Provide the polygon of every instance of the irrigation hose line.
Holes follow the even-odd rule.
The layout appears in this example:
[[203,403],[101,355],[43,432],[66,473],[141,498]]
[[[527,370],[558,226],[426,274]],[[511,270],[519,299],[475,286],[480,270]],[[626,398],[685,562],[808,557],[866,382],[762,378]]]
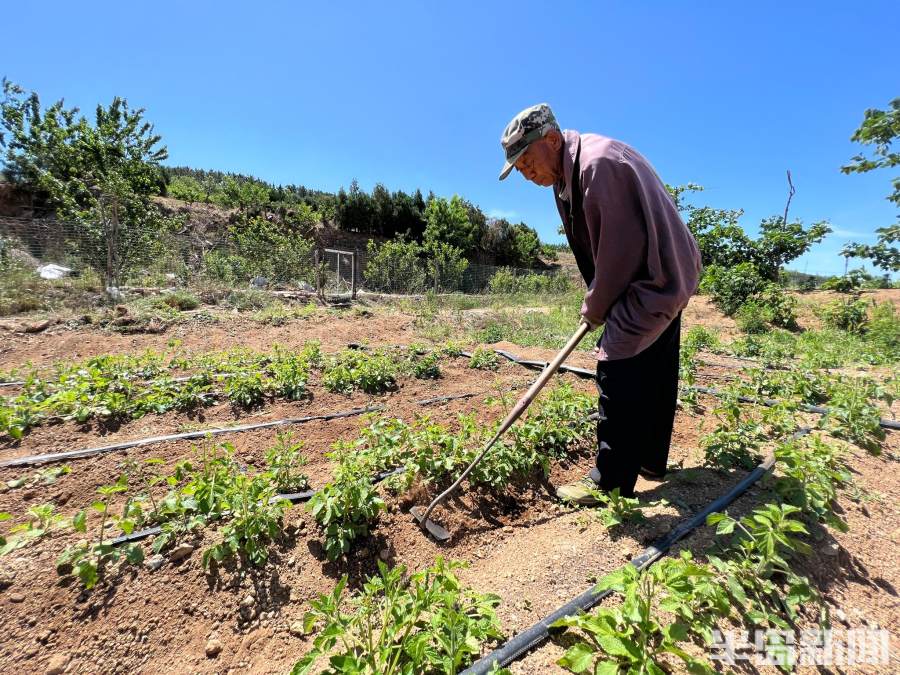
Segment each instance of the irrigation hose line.
[[28,456],[0,462],[0,468],[27,466],[84,458],[99,454],[170,441],[202,438],[215,435],[230,433],[239,433],[259,429],[298,424],[321,420],[327,420],[360,415],[383,410],[383,406],[371,406],[341,412],[295,418],[288,418],[253,424],[206,429],[197,431],[151,437],[110,445],[63,452]]
[[[337,413],[299,418],[290,418],[252,425],[244,425],[227,428],[216,428],[199,431],[145,438],[113,445],[56,453],[28,456],[0,462],[0,468],[29,466],[82,458],[113,451],[127,449],[162,442],[199,438],[226,433],[238,433],[263,428],[303,423],[318,420],[326,420],[363,414],[384,410],[380,405]],[[532,368],[543,369],[549,362],[523,359],[507,351],[497,349],[496,353],[519,365]],[[581,377],[595,379],[595,372],[589,369],[563,364],[557,369],[561,372],[569,372]],[[740,395],[739,401],[770,406],[780,405],[780,401],[773,399],[757,399]],[[476,394],[462,394],[417,401],[421,405],[469,397]],[[719,397],[725,397],[724,393],[712,388],[689,385],[688,389]],[[804,405],[800,408],[807,412],[823,415],[830,413],[830,409],[820,406]],[[881,427],[893,430],[900,430],[900,421],[881,418],[879,422]],[[471,358],[471,353],[461,352],[462,356]]]
[[[57,453],[52,453],[22,457],[0,462],[0,468],[28,466],[58,462],[73,459],[79,459],[105,453],[169,441],[193,439],[228,433],[238,433],[260,429],[355,416],[384,410],[384,406],[371,406],[340,412],[296,418],[287,418],[267,422],[229,427],[224,427],[138,439],[117,444]],[[419,405],[427,405],[478,396],[479,392],[473,392],[422,399],[414,402]]]
[[[111,540],[110,545],[116,546],[141,540],[151,536],[154,536],[162,532],[161,526],[156,526],[137,531],[127,535],[122,535]],[[269,502],[276,502],[282,500],[287,500],[294,504],[308,501],[318,492],[315,490],[308,490],[296,493],[284,493],[278,494],[271,498]],[[403,466],[398,468],[386,470],[378,473],[372,480],[374,485],[393,475],[401,473],[406,470]],[[223,511],[220,516],[225,516],[229,515],[230,511]]]
[[[462,675],[483,675],[490,672],[493,667],[505,667],[545,641],[549,637],[551,624],[564,617],[587,611],[613,593],[612,588],[597,593],[593,586],[513,638],[463,671]],[[774,453],[770,453],[759,465],[726,493],[714,500],[631,560],[629,564],[640,570],[645,569],[664,556],[674,544],[691,534],[696,528],[705,523],[707,516],[724,509],[745,492],[775,465]],[[792,438],[798,438],[811,432],[810,428],[804,428],[793,434]]]
[[[506,351],[497,349],[495,352],[513,362],[526,367],[535,368],[544,368],[546,362],[522,359],[516,355]],[[762,405],[769,407],[780,405],[784,402],[776,399],[766,399],[744,396],[737,396],[740,402]],[[572,373],[584,378],[596,378],[593,370],[563,364],[559,367],[559,371]],[[693,385],[684,388],[721,398],[726,397],[725,393],[713,388]],[[831,414],[831,408],[806,404],[801,404],[800,409],[806,412],[822,415]],[[900,430],[900,420],[892,420],[881,418],[878,424],[883,428],[894,430]]]
[[[158,534],[162,531],[162,527],[156,526],[125,535],[121,535],[109,542],[115,546],[140,540]],[[307,501],[316,494],[317,490],[307,490],[300,492],[279,494],[272,498],[273,501],[283,499],[296,503]],[[393,469],[389,469],[376,474],[372,482],[376,484],[393,475],[401,473],[406,470],[403,466]],[[477,394],[465,394],[447,397],[438,397],[442,399],[451,399],[469,397]],[[595,412],[587,416],[586,421],[594,421],[599,418],[599,414]],[[434,401],[437,399],[425,399],[417,403],[423,404]]]

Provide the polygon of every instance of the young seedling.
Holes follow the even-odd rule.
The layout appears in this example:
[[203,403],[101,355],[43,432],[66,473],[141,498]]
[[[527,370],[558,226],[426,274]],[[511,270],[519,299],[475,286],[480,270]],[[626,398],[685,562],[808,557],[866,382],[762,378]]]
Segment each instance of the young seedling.
[[[54,530],[58,530],[67,527],[69,523],[63,516],[53,513],[55,508],[53,504],[47,503],[30,507],[26,513],[27,517],[26,521],[12,527],[0,543],[0,557],[39,540]],[[4,513],[0,515],[0,520],[7,520],[11,518],[10,514]]]
[[[66,548],[57,560],[57,572],[61,575],[67,575],[74,571],[86,589],[92,589],[109,565],[123,558],[130,565],[139,565],[144,559],[143,548],[137,543],[132,543],[119,547],[114,546],[106,540],[106,524],[108,519],[115,521],[121,531],[126,534],[131,534],[140,515],[131,500],[126,501],[122,515],[118,517],[109,513],[110,501],[114,495],[126,492],[128,488],[127,477],[123,474],[115,484],[101,486],[97,491],[102,497],[91,505],[100,515],[100,521],[97,532],[96,542],[92,543],[88,540],[83,540]],[[87,534],[87,520],[85,512],[81,510],[72,521],[74,531]]]
[[266,452],[266,457],[268,472],[277,491],[284,494],[299,492],[308,488],[308,477],[300,470],[307,462],[301,453],[303,445],[301,441],[292,444],[292,433],[285,431],[279,431],[276,436],[276,444]]

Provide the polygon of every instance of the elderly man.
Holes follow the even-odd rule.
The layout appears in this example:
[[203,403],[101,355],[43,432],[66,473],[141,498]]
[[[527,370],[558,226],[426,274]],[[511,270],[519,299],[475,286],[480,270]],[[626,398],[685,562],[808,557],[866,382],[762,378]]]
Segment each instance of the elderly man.
[[597,491],[618,489],[623,496],[632,496],[638,475],[657,480],[665,475],[677,400],[681,312],[696,289],[701,268],[698,247],[661,180],[644,157],[624,143],[599,135],[560,130],[549,105],[541,104],[523,110],[507,125],[501,140],[507,159],[499,178],[503,181],[515,167],[528,181],[552,189],[570,247],[588,287],[580,314],[593,327],[605,326],[596,349],[600,415],[596,466],[583,480],[558,488],[558,497],[582,504],[595,504]]

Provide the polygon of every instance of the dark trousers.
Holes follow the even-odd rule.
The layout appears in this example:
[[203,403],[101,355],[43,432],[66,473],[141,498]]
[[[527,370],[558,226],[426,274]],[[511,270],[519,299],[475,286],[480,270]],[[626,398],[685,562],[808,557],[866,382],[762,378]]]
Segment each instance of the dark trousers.
[[635,356],[626,359],[598,362],[597,375],[600,392],[599,407],[600,419],[597,426],[598,450],[596,465],[600,475],[600,487],[605,490],[619,489],[623,496],[632,497],[640,467],[661,475],[666,469],[676,408],[678,388],[680,333],[680,313],[650,347]]

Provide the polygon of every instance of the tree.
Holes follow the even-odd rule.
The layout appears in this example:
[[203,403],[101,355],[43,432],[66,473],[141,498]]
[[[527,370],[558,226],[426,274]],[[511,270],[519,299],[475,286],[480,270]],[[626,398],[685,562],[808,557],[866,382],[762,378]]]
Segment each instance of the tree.
[[425,211],[425,218],[427,223],[424,234],[424,241],[426,246],[433,243],[446,243],[459,249],[465,254],[471,253],[475,248],[477,241],[475,228],[469,218],[469,214],[465,203],[457,194],[449,200],[439,197],[432,197],[429,201]]
[[786,264],[796,259],[808,251],[812,245],[821,241],[832,229],[826,221],[817,222],[805,228],[800,221],[786,223],[782,216],[775,216],[763,220],[760,225],[761,236],[752,242],[750,258],[763,278],[774,282],[778,282],[780,269]]
[[239,209],[242,215],[246,218],[261,212],[270,203],[270,189],[268,185],[259,181],[239,177],[227,176],[222,187],[223,195],[223,201],[225,206]]
[[[843,173],[864,173],[881,168],[892,168],[900,165],[900,153],[892,151],[893,140],[900,138],[900,97],[891,101],[889,110],[869,109],[865,111],[863,121],[860,126],[854,133],[850,140],[866,145],[874,145],[872,158],[860,154],[853,157],[850,164],[840,168]],[[876,245],[867,245],[854,242],[846,245],[841,253],[847,257],[869,258],[875,266],[890,272],[900,271],[900,248],[894,245],[900,242],[900,220],[895,224],[877,229],[878,237]],[[894,191],[886,198],[900,207],[900,177],[895,177],[892,182]]]
[[200,182],[191,176],[176,176],[168,183],[167,188],[168,196],[193,204],[195,202],[204,201],[207,194]]
[[378,246],[371,239],[367,245],[367,262],[364,272],[366,286],[371,289],[386,292],[417,293],[425,290],[426,278],[426,269],[421,259],[422,247],[414,241],[407,241],[402,236]]
[[461,250],[445,242],[432,242],[426,246],[424,251],[428,259],[429,274],[431,278],[431,288],[439,292],[445,290],[458,290],[462,287],[463,276],[470,263],[464,258]]
[[717,209],[706,206],[698,207],[684,202],[685,193],[699,192],[704,189],[695,183],[684,186],[667,187],[677,207],[687,216],[686,223],[698,243],[704,268],[709,269],[713,267],[731,268],[742,263],[751,263],[759,276],[766,280],[778,282],[780,270],[783,266],[807,252],[813,244],[819,242],[832,230],[826,221],[816,222],[805,229],[801,221],[786,222],[784,216],[775,216],[763,220],[760,225],[760,237],[754,240],[748,236],[738,223],[738,219],[743,215],[743,210]]
[[144,109],[131,109],[124,98],[115,97],[108,107],[97,106],[92,124],[78,114],[78,108],[66,108],[62,99],[42,111],[38,95],[32,91],[28,96],[22,88],[4,79],[0,114],[3,130],[0,141],[4,149],[4,171],[12,181],[46,195],[60,217],[73,223],[77,228],[75,243],[81,255],[96,267],[105,271],[107,284],[115,287],[123,270],[136,259],[151,254],[166,223],[150,200],[162,182],[159,163],[169,155],[151,124],[143,120]]

